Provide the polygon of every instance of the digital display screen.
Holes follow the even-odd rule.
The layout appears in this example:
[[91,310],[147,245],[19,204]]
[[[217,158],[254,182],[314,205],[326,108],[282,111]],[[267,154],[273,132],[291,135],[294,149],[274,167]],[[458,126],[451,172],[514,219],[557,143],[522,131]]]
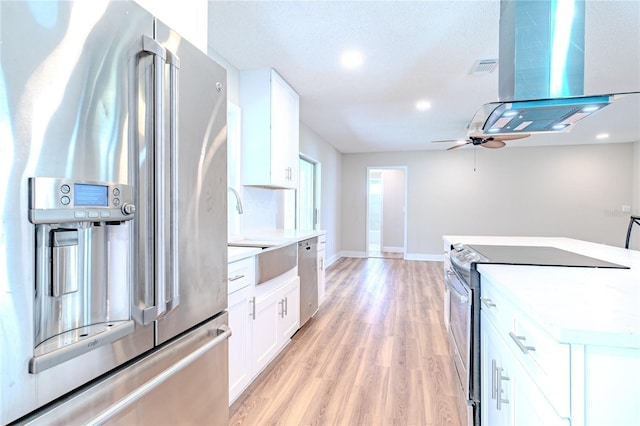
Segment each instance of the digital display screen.
[[74,206],[99,206],[108,207],[108,187],[102,185],[74,184]]

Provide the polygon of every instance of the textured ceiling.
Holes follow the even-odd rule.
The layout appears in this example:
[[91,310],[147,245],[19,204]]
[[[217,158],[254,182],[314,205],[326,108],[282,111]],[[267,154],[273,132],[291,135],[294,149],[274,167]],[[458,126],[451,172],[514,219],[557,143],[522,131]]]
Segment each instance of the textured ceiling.
[[[466,126],[482,104],[498,100],[498,70],[486,75],[472,75],[471,70],[477,59],[498,59],[500,2],[480,1],[209,1],[209,47],[239,69],[272,67],[282,75],[300,95],[300,120],[343,153],[435,149],[446,149],[448,144],[432,144],[431,140],[466,138]],[[585,70],[587,94],[640,90],[640,2],[587,1]],[[640,96],[622,99],[580,123],[570,133],[538,135],[509,144],[518,146],[560,144],[596,143],[595,133],[610,133],[609,142],[626,142],[640,140]],[[362,50],[365,56],[364,66],[348,72],[340,63],[340,54],[349,47]],[[422,98],[431,102],[431,108],[423,113],[416,110],[415,103]]]

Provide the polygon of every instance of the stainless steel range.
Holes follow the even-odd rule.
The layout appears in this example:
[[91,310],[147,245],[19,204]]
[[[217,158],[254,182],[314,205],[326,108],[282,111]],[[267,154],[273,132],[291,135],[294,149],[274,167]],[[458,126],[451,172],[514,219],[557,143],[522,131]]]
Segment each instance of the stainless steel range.
[[450,266],[445,272],[447,291],[447,304],[450,348],[462,394],[467,404],[467,419],[469,424],[480,425],[480,392],[481,388],[480,365],[480,342],[481,276],[477,269],[477,264],[496,264],[564,267],[624,268],[628,267],[552,247],[540,246],[472,245],[454,244],[450,252]]

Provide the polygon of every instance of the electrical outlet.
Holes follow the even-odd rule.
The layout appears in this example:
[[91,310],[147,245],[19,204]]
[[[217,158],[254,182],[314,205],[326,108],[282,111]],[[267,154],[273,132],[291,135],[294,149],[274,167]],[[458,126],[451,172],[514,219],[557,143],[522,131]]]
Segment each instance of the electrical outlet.
[[622,212],[625,213],[631,213],[631,206],[629,205],[622,205]]

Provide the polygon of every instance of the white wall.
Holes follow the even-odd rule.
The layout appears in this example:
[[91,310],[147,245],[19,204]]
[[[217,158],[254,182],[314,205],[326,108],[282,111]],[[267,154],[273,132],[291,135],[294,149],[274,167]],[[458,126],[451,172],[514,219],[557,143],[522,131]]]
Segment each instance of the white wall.
[[439,258],[442,251],[442,234],[490,235],[563,236],[619,246],[623,246],[629,215],[621,212],[622,204],[632,204],[633,188],[634,143],[548,147],[509,147],[498,150],[475,148],[477,157],[474,170],[474,147],[451,151],[430,151],[362,154],[342,154],[342,251],[365,253],[366,168],[396,165],[408,167],[407,254],[409,258]]
[[320,162],[321,166],[321,176],[320,189],[321,193],[320,210],[320,228],[327,231],[327,243],[326,248],[328,265],[336,259],[341,249],[341,188],[342,172],[341,160],[342,156],[335,148],[325,141],[304,123],[300,123],[300,152],[313,160]]
[[167,25],[204,52],[207,53],[208,35],[208,4],[207,0],[184,0],[180,2],[173,0],[134,0]]
[[382,233],[382,251],[395,252],[403,252],[404,244],[404,236],[405,226],[404,222],[405,200],[405,169],[383,169],[382,174],[383,196]]
[[[341,212],[341,154],[327,142],[323,140],[310,128],[300,122],[300,152],[321,163],[321,197],[320,228],[327,231],[327,262],[330,263],[335,260],[340,250]],[[282,228],[284,213],[284,190],[275,190],[246,187],[237,188],[241,195],[244,211],[241,219],[242,223],[242,233],[248,233],[261,230]],[[240,70],[223,57],[210,48],[207,53],[227,70],[227,79],[228,101],[240,107]],[[235,214],[232,205],[229,210],[229,214]],[[209,13],[214,13],[210,8]]]
[[[635,142],[633,145],[633,171],[632,188],[633,192],[632,201],[632,214],[640,217],[640,142]],[[632,237],[630,247],[637,250],[640,250],[640,228],[636,225],[632,232]]]

